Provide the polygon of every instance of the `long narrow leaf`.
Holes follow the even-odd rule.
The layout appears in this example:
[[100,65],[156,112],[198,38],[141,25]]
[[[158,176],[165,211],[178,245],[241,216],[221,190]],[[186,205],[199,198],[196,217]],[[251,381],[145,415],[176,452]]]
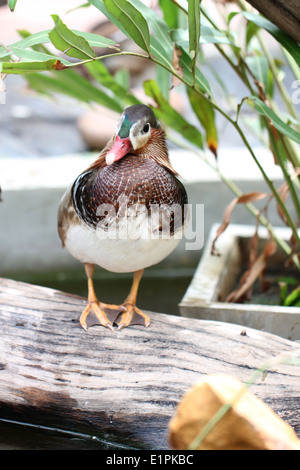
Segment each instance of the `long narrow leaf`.
[[196,62],[199,48],[200,32],[200,6],[201,0],[189,0],[188,5],[188,12],[189,34],[189,52],[192,60],[191,65],[193,75],[194,83],[195,83],[196,66]]
[[[8,48],[13,47],[18,47],[23,49],[34,46],[40,44],[49,43],[50,41],[49,36],[49,32],[52,30],[47,30],[39,32],[29,35],[26,34],[26,37],[8,46]],[[22,31],[18,32],[22,35]]]
[[262,84],[264,88],[264,92],[267,93],[269,92],[269,83],[268,68],[268,64],[267,59],[263,56],[259,56],[256,54],[245,58],[246,62],[249,68],[258,81]]
[[[138,0],[131,0],[131,4],[140,12],[146,21],[151,31],[150,44],[150,54],[159,60],[159,62],[168,67],[171,67],[172,63],[172,54],[173,46],[169,34],[169,29],[164,19],[158,16],[157,12]],[[90,3],[103,13],[111,22],[117,26],[119,30],[132,39],[128,32],[121,23],[106,7],[103,0],[90,0]]]
[[107,9],[123,26],[129,35],[138,46],[142,49],[150,54],[150,35],[148,25],[144,17],[129,1],[125,0],[104,0],[104,3]]
[[[201,44],[229,44],[234,46],[235,44],[221,31],[216,30],[216,29],[209,25],[201,24],[201,34],[199,42]],[[172,40],[185,49],[188,50],[189,46],[189,30],[186,28],[179,28],[170,31],[170,35]]]
[[73,29],[71,31],[78,35],[79,35],[86,39],[91,47],[96,47],[100,48],[105,47],[111,48],[111,47],[119,50],[119,48],[115,41],[111,39],[98,34],[87,32],[78,31]]
[[31,61],[9,62],[0,62],[0,72],[10,74],[23,74],[51,70],[61,70],[66,67],[58,60],[54,59],[52,59],[45,61]]
[[268,117],[271,121],[274,127],[288,137],[298,143],[300,143],[300,134],[282,120],[281,120],[277,114],[272,110],[261,100],[255,96],[249,96],[247,101],[251,104],[252,103],[257,111],[261,114]]
[[289,52],[296,62],[299,67],[300,65],[300,50],[299,46],[290,36],[285,33],[271,22],[259,14],[255,14],[251,12],[243,12],[244,17],[255,24],[259,27],[264,29],[270,34]]
[[179,10],[176,4],[169,0],[159,0],[159,4],[161,9],[162,10],[164,19],[170,29],[177,28],[178,26],[178,20],[179,22],[178,16]]
[[66,60],[54,55],[36,51],[31,49],[23,49],[15,47],[14,48],[13,46],[12,51],[17,57],[27,60],[25,61],[47,61],[50,59],[60,60],[64,65],[69,66],[67,65],[72,65],[72,63]]
[[8,0],[8,5],[10,10],[13,12],[15,8],[17,1],[18,0]]
[[187,88],[188,97],[192,107],[199,121],[205,130],[206,132],[206,142],[209,149],[213,152],[215,156],[217,155],[218,139],[217,134],[217,130],[215,122],[215,116],[214,109],[209,101],[195,93],[191,88]]
[[96,55],[85,38],[76,34],[67,27],[57,15],[51,15],[55,23],[55,27],[49,32],[49,37],[53,45],[59,50],[63,51],[69,56],[81,59],[86,59],[95,58]]
[[203,148],[203,139],[200,131],[187,121],[183,117],[183,116],[174,109],[164,97],[155,81],[149,80],[144,82],[144,87],[145,93],[149,96],[156,102],[157,106],[155,109],[155,112],[159,119],[169,126],[181,135],[190,142],[199,148]]
[[[189,85],[193,85],[193,79],[191,71],[192,71],[192,66],[191,59],[188,53],[184,50],[182,50],[182,52],[180,64],[182,66],[183,70],[183,76],[185,80]],[[211,91],[210,86],[208,81],[198,67],[196,69],[196,77],[195,75],[196,86],[199,90],[208,94],[209,95],[211,95]]]
[[95,61],[84,64],[94,79],[100,84],[106,88],[118,98],[121,107],[128,105],[133,105],[141,102],[129,91],[118,83],[114,77],[110,73],[105,66],[101,61]]
[[169,48],[172,54],[172,45],[170,39],[169,32],[169,28],[167,24],[163,18],[161,18],[153,8],[149,8],[143,1],[137,0],[130,0],[137,10],[138,9],[146,20],[148,25],[149,25],[149,29],[151,33],[166,49],[167,51]]
[[109,96],[106,92],[96,87],[88,80],[83,77],[73,69],[67,69],[58,74],[56,73],[51,75],[47,74],[31,73],[25,76],[25,78],[28,82],[30,87],[40,93],[50,95],[57,93],[66,95],[85,103],[97,103],[117,112],[121,112],[123,108],[119,100]]

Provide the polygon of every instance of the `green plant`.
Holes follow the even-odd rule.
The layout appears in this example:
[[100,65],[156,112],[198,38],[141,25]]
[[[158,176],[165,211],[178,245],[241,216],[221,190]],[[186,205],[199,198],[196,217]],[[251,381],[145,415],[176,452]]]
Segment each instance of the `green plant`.
[[[213,168],[236,196],[235,203],[243,203],[255,218],[269,229],[270,235],[299,270],[300,237],[298,229],[300,218],[299,179],[300,169],[300,157],[296,147],[300,142],[300,123],[291,95],[285,87],[282,78],[283,61],[275,59],[270,52],[264,39],[265,31],[274,38],[281,49],[286,63],[294,73],[295,80],[299,80],[300,51],[298,45],[288,36],[263,17],[249,10],[243,1],[236,1],[235,11],[227,10],[226,5],[219,5],[223,18],[222,25],[216,24],[199,0],[190,0],[185,5],[174,0],[158,0],[157,9],[151,9],[139,0],[92,0],[81,6],[92,6],[101,12],[140,48],[140,52],[123,51],[113,40],[94,34],[70,30],[57,15],[52,15],[54,23],[53,29],[34,34],[20,30],[21,39],[16,43],[0,47],[0,74],[23,74],[32,89],[44,94],[64,93],[86,103],[98,103],[119,112],[127,105],[139,102],[128,86],[128,81],[112,75],[102,61],[108,57],[130,55],[148,60],[157,65],[157,77],[143,83],[146,94],[154,100],[156,114],[166,127],[169,137],[177,140],[181,146],[195,152]],[[221,114],[233,127],[258,167],[270,191],[269,203],[274,199],[280,216],[291,230],[291,244],[279,238],[264,213],[257,210],[253,202],[268,195],[253,193],[244,196],[238,188],[221,174],[215,160],[207,157],[202,150],[207,146],[217,158],[218,144],[216,113]],[[209,82],[202,71],[205,60],[205,46],[210,43],[214,45],[218,52],[228,63],[247,89],[247,94],[238,102],[229,102],[226,108],[219,105]],[[275,164],[281,168],[284,184],[278,189],[269,177],[251,145],[243,126],[244,110],[249,105],[255,112],[256,131],[273,153]],[[194,125],[171,106],[169,99],[170,89],[179,85],[184,88],[199,125]],[[242,39],[232,32],[231,24],[238,19],[241,23]],[[295,215],[288,210],[285,203],[288,193],[292,199]],[[281,112],[275,97],[279,94],[286,108]],[[86,68],[91,78],[85,78],[79,71],[79,66]],[[105,48],[104,54],[97,55],[93,48]],[[219,236],[228,224],[229,220],[220,227]],[[222,84],[221,74],[215,71],[218,81]],[[17,1],[10,1],[12,10]],[[53,54],[53,46],[58,52]]]

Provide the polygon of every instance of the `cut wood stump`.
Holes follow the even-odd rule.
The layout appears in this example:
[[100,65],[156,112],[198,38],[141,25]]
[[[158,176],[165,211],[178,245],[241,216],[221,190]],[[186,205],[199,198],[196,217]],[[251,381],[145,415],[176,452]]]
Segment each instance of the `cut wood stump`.
[[[226,374],[245,382],[249,380],[255,371],[275,356],[293,357],[299,353],[299,344],[284,339],[274,335],[250,329],[245,330],[239,325],[180,317],[149,312],[152,322],[149,328],[136,326],[113,332],[100,326],[84,331],[80,326],[78,320],[87,300],[51,289],[0,278],[0,418],[83,433],[137,449],[168,449],[168,425],[178,403],[185,392],[206,374]],[[251,391],[266,403],[300,435],[299,397],[300,381],[300,367],[289,365],[279,364],[257,380],[251,387]]]

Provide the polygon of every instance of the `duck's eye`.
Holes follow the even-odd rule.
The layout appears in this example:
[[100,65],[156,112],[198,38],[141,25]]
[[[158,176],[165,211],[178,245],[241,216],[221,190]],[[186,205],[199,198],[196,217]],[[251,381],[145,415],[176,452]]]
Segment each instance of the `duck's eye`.
[[143,133],[147,133],[148,132],[150,127],[148,122],[147,124],[145,124],[142,130]]

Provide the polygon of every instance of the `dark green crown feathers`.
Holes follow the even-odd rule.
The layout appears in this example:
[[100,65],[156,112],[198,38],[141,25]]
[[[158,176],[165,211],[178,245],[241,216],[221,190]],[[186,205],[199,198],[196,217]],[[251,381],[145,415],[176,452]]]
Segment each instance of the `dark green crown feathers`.
[[118,134],[120,138],[125,138],[129,137],[131,126],[139,121],[145,122],[145,127],[148,123],[151,128],[160,128],[159,123],[156,118],[153,111],[148,106],[144,105],[137,104],[127,108],[124,110],[120,118],[120,128]]

